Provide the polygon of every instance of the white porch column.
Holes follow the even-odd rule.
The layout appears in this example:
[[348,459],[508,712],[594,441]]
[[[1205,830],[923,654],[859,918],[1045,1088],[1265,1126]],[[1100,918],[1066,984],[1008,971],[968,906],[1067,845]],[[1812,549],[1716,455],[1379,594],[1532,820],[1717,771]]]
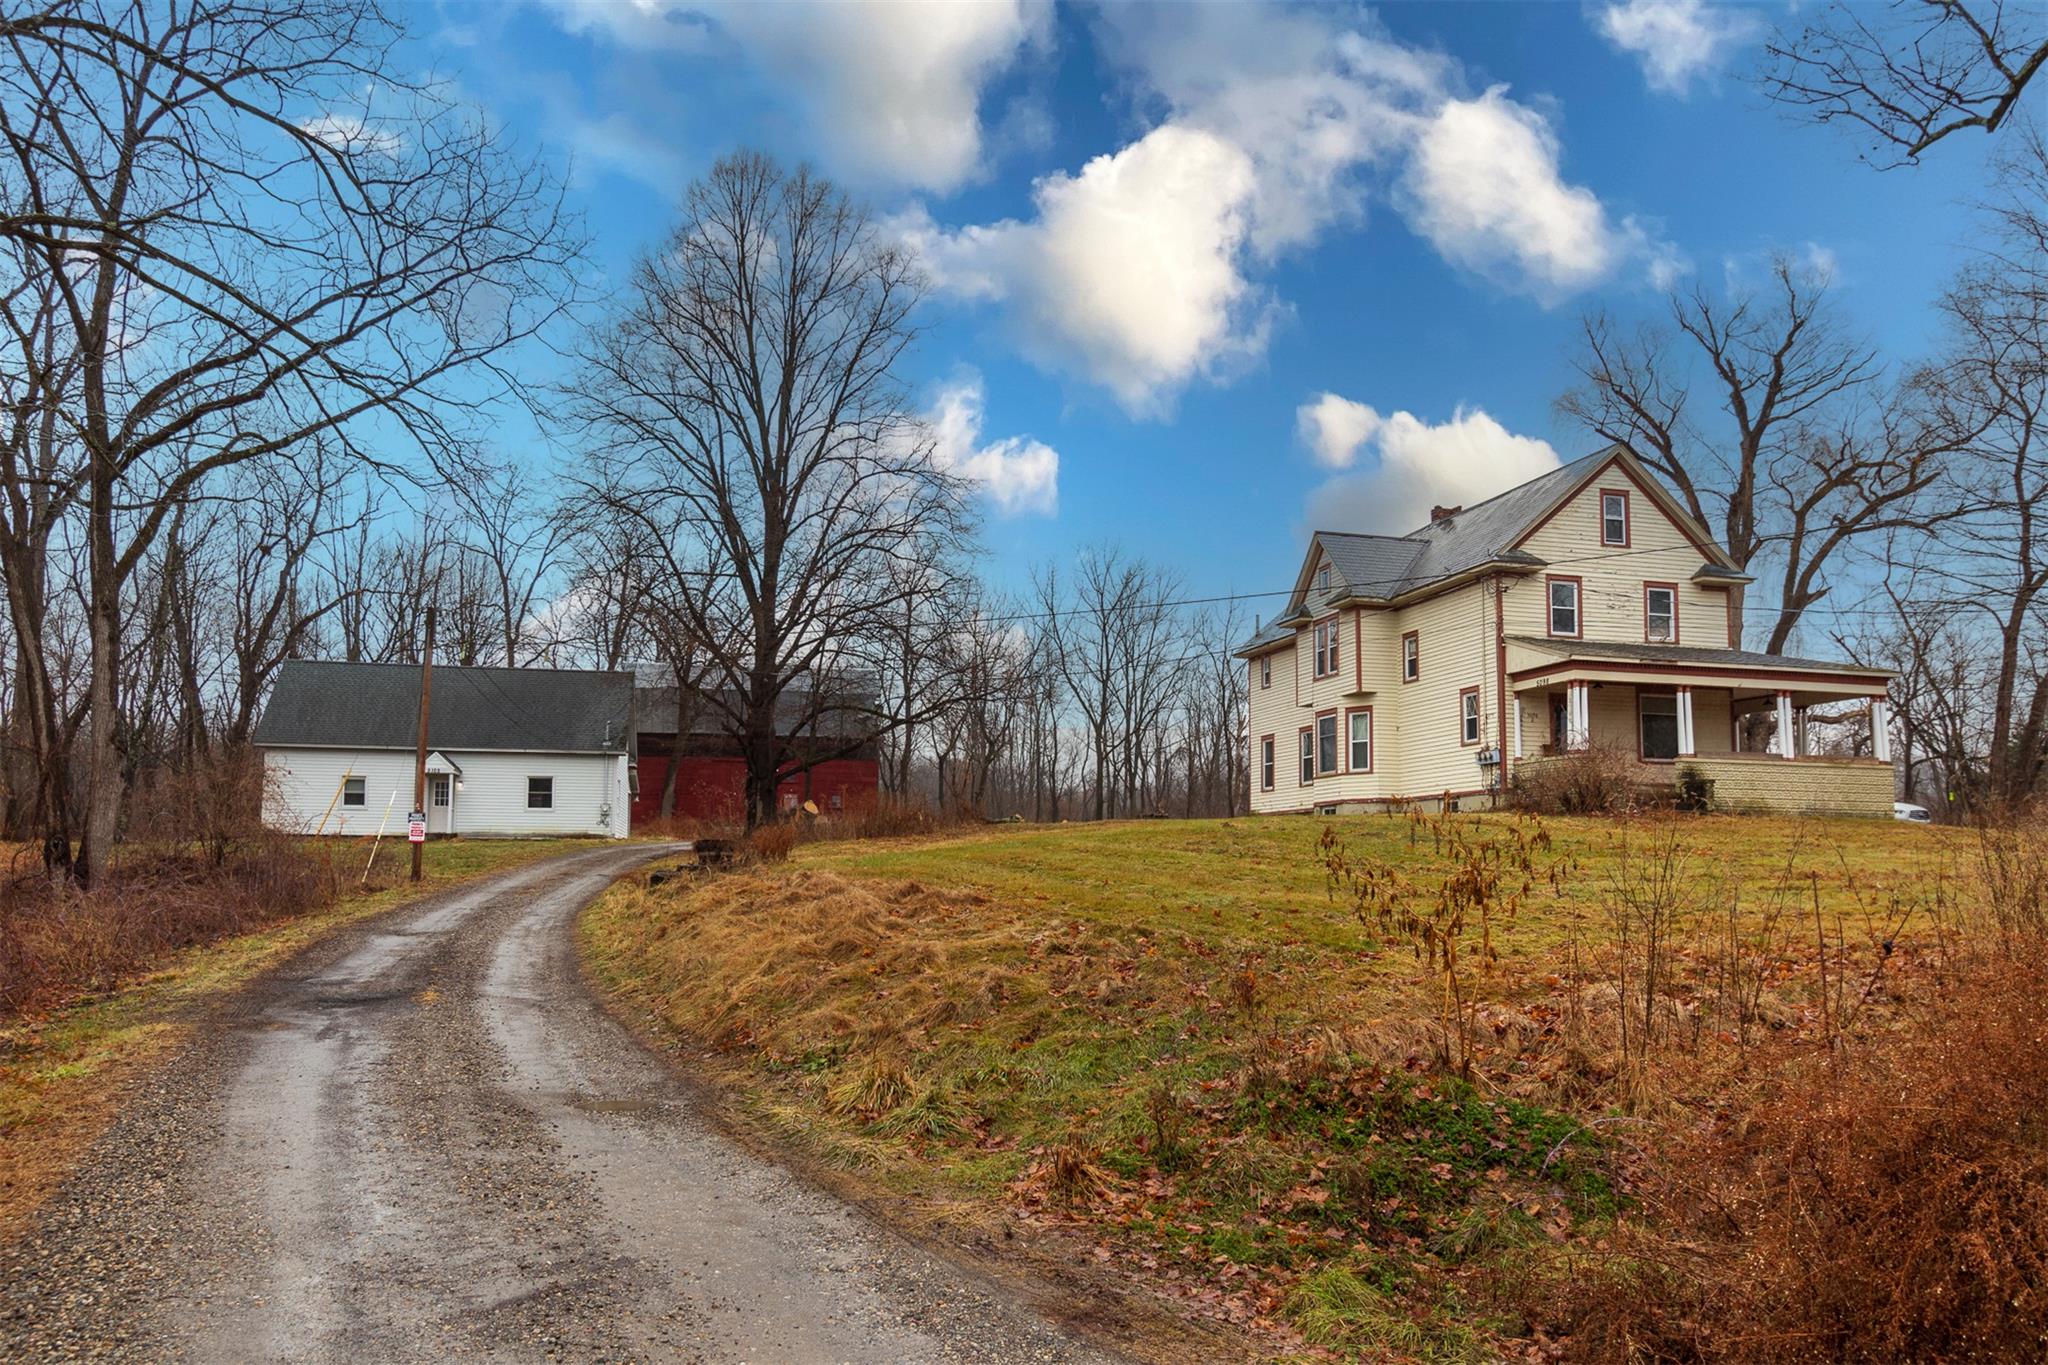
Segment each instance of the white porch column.
[[1509,710],[1511,730],[1511,757],[1518,760],[1524,756],[1523,741],[1523,724],[1522,711],[1518,694],[1509,693],[1507,700]]
[[1582,750],[1589,746],[1590,738],[1590,687],[1585,681],[1572,681],[1567,685],[1567,749],[1573,751]]
[[1887,698],[1877,697],[1869,701],[1869,719],[1873,741],[1873,753],[1878,762],[1889,764],[1892,760],[1889,727],[1889,707]]
[[1691,757],[1697,755],[1691,687],[1682,685],[1676,689],[1676,710],[1678,737],[1678,753],[1680,757]]
[[1777,693],[1777,743],[1780,756],[1788,760],[1796,757],[1796,737],[1791,692],[1782,690]]

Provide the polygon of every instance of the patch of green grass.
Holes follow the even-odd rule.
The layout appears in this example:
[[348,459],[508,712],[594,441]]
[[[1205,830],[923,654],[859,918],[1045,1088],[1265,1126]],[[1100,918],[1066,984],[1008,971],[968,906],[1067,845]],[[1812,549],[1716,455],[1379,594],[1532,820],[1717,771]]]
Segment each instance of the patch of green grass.
[[[1433,980],[1406,948],[1390,950],[1327,896],[1315,844],[1324,827],[1401,866],[1416,895],[1431,895],[1445,873],[1426,832],[1397,817],[1360,816],[1011,828],[901,841],[803,845],[789,866],[649,889],[624,882],[583,917],[579,937],[600,979],[693,1042],[721,1049],[720,1075],[785,1135],[894,1189],[1095,1220],[1098,1233],[1153,1269],[1234,1293],[1268,1292],[1253,1312],[1285,1311],[1312,1341],[1324,1333],[1334,1348],[1467,1360],[1487,1329],[1450,1298],[1445,1279],[1537,1241],[1600,1227],[1621,1208],[1603,1133],[1543,1104],[1409,1069],[1400,1036],[1434,1035]],[[1855,910],[1949,874],[1964,846],[1945,832],[1904,840],[1881,822],[1704,818],[1673,825],[1702,870],[1738,869],[1760,886],[1790,874],[1854,935],[1867,923]],[[1474,979],[1488,1002],[1561,999],[1560,948],[1568,939],[1595,949],[1625,839],[1651,838],[1603,820],[1548,820],[1546,829],[1579,866],[1558,897],[1539,890],[1512,925],[1495,926],[1500,962]],[[1057,1196],[1046,1174],[1056,1152],[1085,1149],[1109,1183],[1094,1205]],[[847,1102],[879,1055],[902,1058],[910,1076],[883,1112]],[[1249,1009],[1231,978],[1252,973]]]

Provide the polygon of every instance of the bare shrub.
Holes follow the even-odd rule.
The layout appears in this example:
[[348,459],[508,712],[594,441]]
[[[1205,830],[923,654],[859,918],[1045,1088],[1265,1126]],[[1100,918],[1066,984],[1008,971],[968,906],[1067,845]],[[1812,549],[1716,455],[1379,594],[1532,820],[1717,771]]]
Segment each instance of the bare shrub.
[[[0,884],[0,1011],[17,1012],[113,986],[168,953],[246,931],[332,903],[338,891],[326,862],[297,838],[259,831],[226,835],[215,831],[191,836],[190,845],[129,846],[114,861],[106,881],[89,892],[34,872]],[[209,829],[195,817],[194,830]]]
[[2048,1324],[2048,1034],[2048,972],[2037,962],[1983,962],[1955,981],[1953,991],[1911,1027],[1866,1039],[1834,1064],[1808,1053],[1784,1065],[1760,1103],[1732,1108],[1704,1126],[1675,1128],[1651,1151],[1640,1183],[1648,1219],[1623,1223],[1608,1252],[1560,1259],[1534,1280],[1550,1297],[1537,1314],[1568,1330],[1582,1358],[1800,1361],[2040,1358]]
[[222,866],[235,848],[266,837],[261,818],[266,775],[261,753],[250,746],[218,746],[192,757],[183,767],[149,770],[140,775],[130,796],[126,835],[131,844],[188,848],[204,856],[214,867]]
[[1640,767],[1633,754],[1614,746],[1595,744],[1581,750],[1516,767],[1511,790],[1516,804],[1533,811],[1548,814],[1619,814],[1643,805],[1649,794],[1642,784]]
[[798,831],[794,825],[786,823],[759,825],[748,838],[746,847],[752,860],[761,863],[778,863],[787,861],[798,840]]

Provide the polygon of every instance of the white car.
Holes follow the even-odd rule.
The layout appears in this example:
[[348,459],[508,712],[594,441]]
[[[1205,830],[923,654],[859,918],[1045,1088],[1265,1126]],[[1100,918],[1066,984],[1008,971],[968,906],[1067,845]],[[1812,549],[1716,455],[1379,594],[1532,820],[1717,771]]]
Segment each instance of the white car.
[[1916,823],[1932,823],[1931,813],[1923,806],[1917,804],[1904,802],[1893,802],[1893,811],[1895,820]]

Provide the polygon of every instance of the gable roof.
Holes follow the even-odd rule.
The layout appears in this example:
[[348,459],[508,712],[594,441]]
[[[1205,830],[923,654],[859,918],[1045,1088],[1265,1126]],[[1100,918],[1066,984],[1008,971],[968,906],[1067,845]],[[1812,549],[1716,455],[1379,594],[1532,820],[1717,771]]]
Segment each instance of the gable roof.
[[[1749,582],[1668,492],[1624,447],[1617,445],[1579,459],[1400,537],[1316,530],[1286,608],[1237,650],[1245,655],[1285,641],[1298,624],[1346,602],[1388,603],[1493,564],[1522,572],[1541,568],[1546,563],[1520,545],[1609,466],[1619,465],[1703,552],[1714,572],[1695,576],[1725,582]],[[1322,590],[1313,584],[1314,571],[1326,557],[1333,568],[1331,587]]]
[[[633,698],[631,673],[437,665],[433,668],[428,736],[433,748],[440,751],[625,752],[629,741]],[[416,746],[420,677],[418,665],[294,660],[282,664],[252,741],[258,746],[409,750]]]

